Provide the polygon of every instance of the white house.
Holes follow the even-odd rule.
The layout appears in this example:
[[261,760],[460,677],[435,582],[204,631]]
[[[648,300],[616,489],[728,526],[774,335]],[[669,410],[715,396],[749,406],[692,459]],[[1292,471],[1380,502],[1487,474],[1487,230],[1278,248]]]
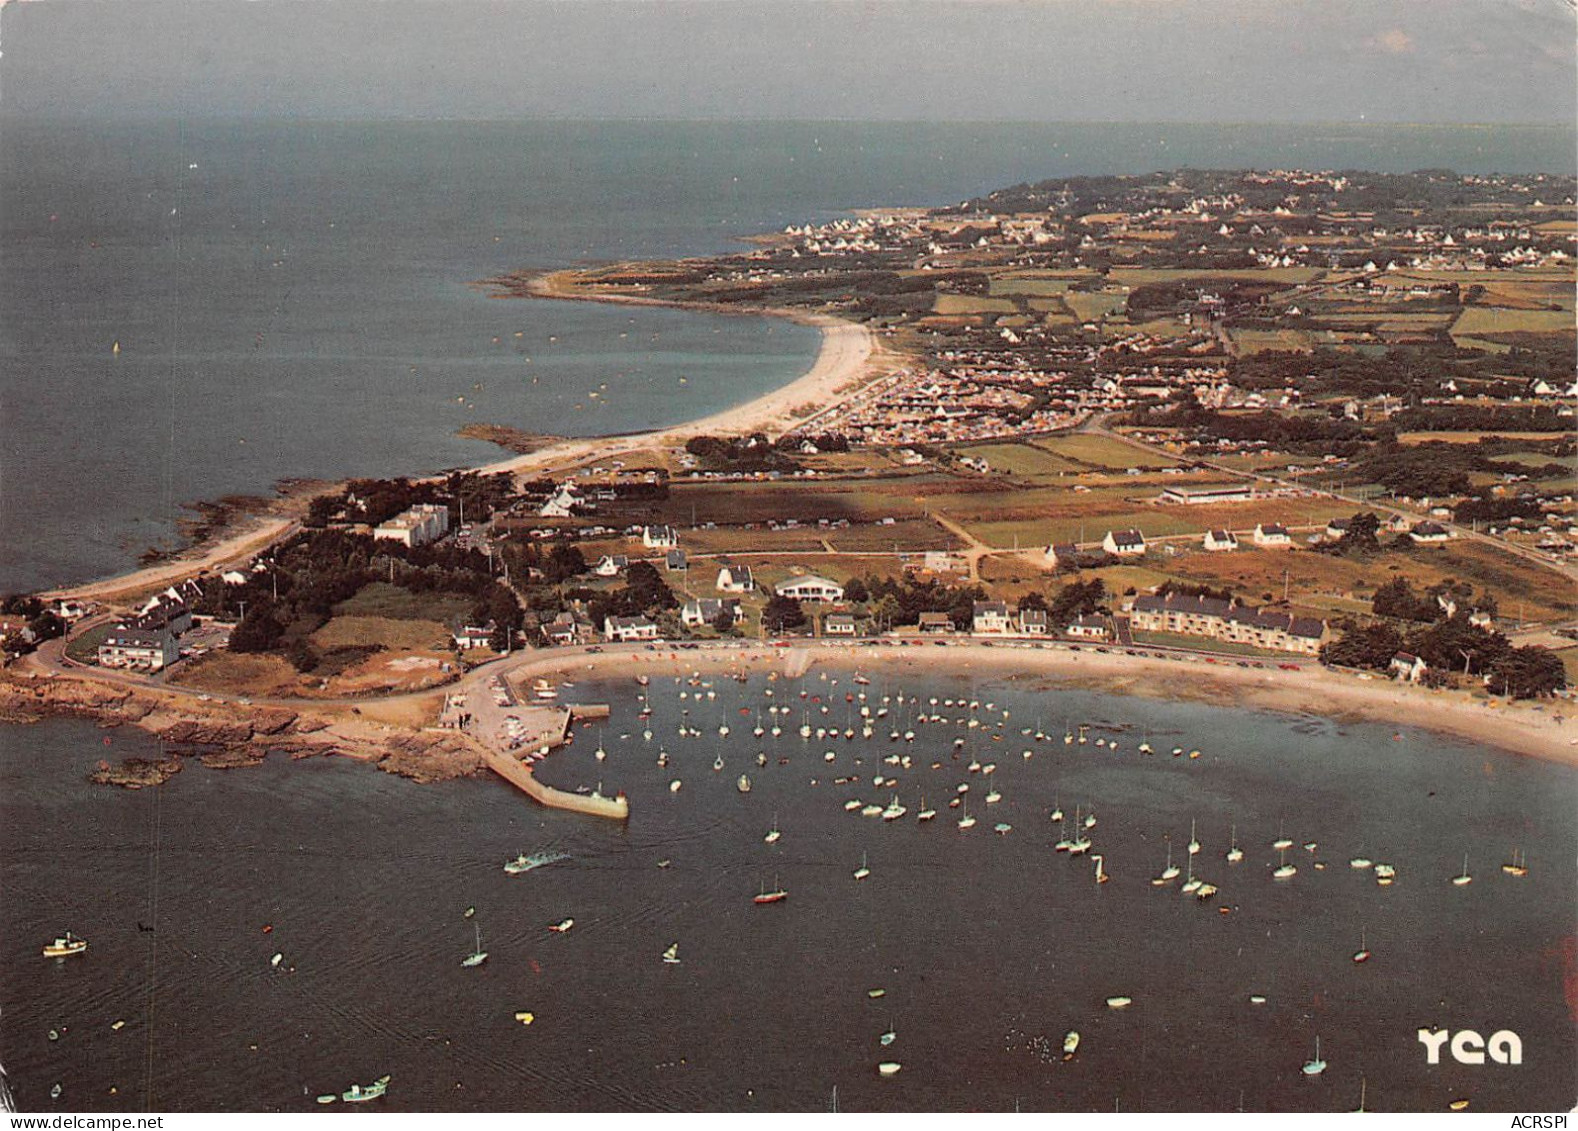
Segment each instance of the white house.
[[642,540],[644,548],[653,549],[672,549],[677,546],[678,542],[677,534],[671,526],[662,525],[660,526],[644,526],[642,532]]
[[1019,612],[1020,632],[1026,635],[1047,635],[1049,631],[1049,625],[1047,613],[1044,609],[1021,609]]
[[1325,536],[1328,540],[1336,541],[1342,538],[1348,531],[1351,525],[1351,520],[1347,518],[1333,518],[1326,523]]
[[1233,551],[1239,548],[1238,541],[1231,531],[1223,530],[1209,530],[1205,536],[1203,544],[1206,551],[1219,552]]
[[842,636],[851,637],[856,635],[856,618],[850,613],[830,613],[823,619],[823,635],[828,636]]
[[1095,614],[1082,614],[1071,621],[1067,628],[1067,635],[1073,638],[1082,639],[1107,640],[1111,637],[1106,617]]
[[1428,666],[1424,660],[1407,652],[1397,652],[1389,663],[1389,669],[1394,678],[1417,684],[1428,670]]
[[566,518],[572,516],[574,508],[579,504],[578,490],[573,483],[566,482],[560,486],[540,508],[538,514],[542,517]]
[[778,585],[775,590],[777,595],[796,599],[802,601],[811,601],[832,603],[842,600],[844,596],[844,588],[833,581],[814,575],[807,575],[797,578],[793,578]]
[[605,617],[603,633],[608,639],[614,641],[651,640],[657,638],[657,625],[644,616],[633,617]]
[[1417,544],[1441,544],[1447,542],[1451,537],[1450,532],[1447,528],[1438,523],[1426,521],[1414,525],[1408,535],[1411,540]]
[[1055,569],[1069,569],[1077,567],[1079,554],[1077,547],[1072,544],[1051,544],[1047,549],[1044,556],[1045,563]]
[[1286,528],[1279,524],[1271,524],[1257,524],[1253,533],[1253,541],[1255,545],[1265,547],[1291,547],[1291,538]]
[[496,625],[491,622],[484,626],[467,625],[454,635],[454,643],[458,650],[468,651],[478,647],[488,646]]
[[687,601],[682,607],[681,622],[688,627],[700,627],[714,624],[722,613],[728,613],[731,625],[738,622],[741,618],[740,602],[736,599],[721,600],[714,598],[700,598]]
[[628,558],[624,555],[603,555],[593,568],[593,573],[602,577],[616,577],[628,567]]
[[1137,530],[1131,529],[1119,531],[1109,531],[1103,539],[1102,548],[1109,554],[1116,556],[1144,556],[1147,546],[1142,533]]
[[1009,632],[1011,623],[1008,607],[1004,602],[978,601],[973,603],[972,618],[972,632],[976,634],[1005,634]]
[[754,579],[748,566],[724,565],[719,571],[714,587],[721,592],[744,593],[754,590]]

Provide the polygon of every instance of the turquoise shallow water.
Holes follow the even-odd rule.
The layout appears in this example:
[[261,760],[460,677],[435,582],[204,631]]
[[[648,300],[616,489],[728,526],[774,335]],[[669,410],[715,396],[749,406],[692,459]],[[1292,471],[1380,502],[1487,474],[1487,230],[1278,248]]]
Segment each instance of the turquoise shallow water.
[[147,546],[170,544],[183,502],[267,491],[280,478],[417,473],[487,459],[498,449],[454,437],[471,420],[581,436],[675,423],[757,395],[803,373],[817,349],[814,331],[785,323],[561,303],[492,301],[467,283],[512,268],[719,252],[744,235],[881,203],[936,204],[1047,176],[1198,166],[1453,167],[1466,171],[1571,169],[1573,131],[1547,128],[1260,127],[764,123],[560,123],[48,122],[0,118],[0,591],[83,580],[129,567]]
[[[128,794],[83,782],[96,758],[148,751],[147,741],[68,722],[0,731],[0,876],[7,894],[0,1052],[25,1108],[45,1107],[54,1081],[69,1109],[313,1109],[313,1095],[393,1072],[389,1109],[827,1109],[835,1086],[844,1110],[1352,1110],[1364,1078],[1370,1110],[1439,1110],[1464,1095],[1480,1110],[1568,1108],[1578,1087],[1568,1003],[1575,882],[1572,771],[1404,730],[1092,694],[1033,679],[889,678],[877,669],[862,705],[847,677],[693,687],[654,677],[646,741],[634,683],[584,684],[565,693],[614,706],[613,718],[546,763],[546,781],[627,790],[633,810],[627,826],[541,810],[496,779],[420,787],[338,758],[217,772],[192,764],[160,789]],[[1427,1066],[1419,1026],[1515,1030],[1524,1042],[1521,1067]],[[1097,886],[1091,862],[1054,852],[1054,807],[1098,817],[1089,833],[1112,880]],[[1151,884],[1167,856],[1183,866],[1192,820],[1202,846],[1193,868],[1221,889],[1209,904]],[[798,738],[799,723],[842,729],[902,690],[870,739]],[[68,926],[91,940],[89,954],[60,965],[38,958],[39,945]],[[550,847],[571,858],[519,877],[501,871],[515,853]],[[845,811],[847,798],[886,804],[896,793],[910,813],[891,823]],[[458,965],[474,942],[465,907],[475,906],[489,962],[475,971]],[[1399,869],[1389,889],[1347,863],[1361,854]],[[977,827],[961,832],[947,803],[962,782]],[[1289,883],[1271,878],[1282,833],[1300,870]],[[1515,880],[1498,869],[1514,847],[1527,849],[1531,875]],[[1314,1080],[1299,1073],[1318,1035],[1329,1070]],[[790,891],[785,903],[759,908],[750,897],[774,882]],[[1065,725],[1092,723],[1086,747],[1062,743]],[[750,732],[784,704],[780,738]],[[1055,1055],[1069,1029],[1084,1038],[1073,1062]],[[874,1071],[887,1058],[905,1065],[893,1081]],[[1244,862],[1222,859],[1235,827]],[[1166,756],[1173,745],[1203,750],[1199,760]],[[1121,1014],[1103,1004],[1119,993],[1135,999]],[[1453,887],[1466,852],[1474,881]],[[941,815],[917,824],[922,795]],[[682,964],[659,961],[677,940]],[[1355,966],[1361,935],[1374,957]]]

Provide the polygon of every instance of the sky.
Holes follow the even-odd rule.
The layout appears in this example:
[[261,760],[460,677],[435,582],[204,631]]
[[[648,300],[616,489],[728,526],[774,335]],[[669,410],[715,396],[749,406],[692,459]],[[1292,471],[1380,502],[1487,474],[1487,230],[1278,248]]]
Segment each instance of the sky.
[[105,117],[130,115],[346,118],[627,118],[990,121],[1573,123],[1578,119],[1578,23],[1573,0],[8,0],[0,10],[0,114]]

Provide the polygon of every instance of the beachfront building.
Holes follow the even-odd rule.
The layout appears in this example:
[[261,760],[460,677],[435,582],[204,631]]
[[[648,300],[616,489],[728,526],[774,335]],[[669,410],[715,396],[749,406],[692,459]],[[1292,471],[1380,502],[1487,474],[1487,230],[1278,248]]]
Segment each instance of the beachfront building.
[[97,649],[97,661],[99,666],[156,672],[175,662],[179,655],[174,635],[168,627],[149,628],[122,626],[112,630]]
[[1316,655],[1328,632],[1325,621],[1278,612],[1270,612],[1218,598],[1170,593],[1164,596],[1143,596],[1135,598],[1130,613],[1131,628],[1136,631],[1159,632],[1204,637],[1270,650]]
[[1083,614],[1071,620],[1066,629],[1067,636],[1075,639],[1105,641],[1111,639],[1111,629],[1106,617],[1095,614]]
[[1003,635],[1008,633],[1012,625],[1008,607],[1004,602],[997,601],[973,602],[972,615],[972,633],[977,634],[988,634]]
[[1398,652],[1393,657],[1388,666],[1393,678],[1412,683],[1418,683],[1428,671],[1428,666],[1424,660],[1408,652]]
[[1204,537],[1203,545],[1205,550],[1211,552],[1225,552],[1234,551],[1239,548],[1239,542],[1230,530],[1209,530]]
[[950,634],[954,632],[954,625],[948,614],[940,612],[921,612],[918,618],[918,630],[921,634],[932,635]]
[[1249,485],[1235,484],[1188,487],[1180,486],[1163,489],[1160,501],[1171,504],[1198,505],[1251,501],[1255,498],[1254,489]]
[[714,587],[720,592],[743,593],[753,591],[755,584],[750,567],[725,564],[719,571]]
[[1020,632],[1025,635],[1033,635],[1044,636],[1049,634],[1049,622],[1047,612],[1043,609],[1021,609],[1018,614],[1020,625]]
[[665,525],[658,526],[644,526],[642,532],[642,540],[644,548],[653,549],[672,549],[677,546],[678,542],[677,534],[671,526]]
[[681,620],[684,625],[692,628],[715,625],[721,615],[728,614],[730,627],[742,620],[741,604],[738,599],[699,598],[687,601],[682,607]]
[[1285,526],[1274,524],[1257,524],[1253,533],[1253,543],[1259,547],[1277,548],[1291,547],[1291,537]]
[[449,531],[449,510],[445,504],[417,504],[376,527],[374,531],[374,538],[396,541],[410,548],[430,543],[444,536]]
[[856,619],[852,613],[829,613],[823,620],[823,636],[835,636],[852,637],[856,635],[857,625]]
[[658,635],[656,624],[644,616],[624,617],[605,616],[603,632],[605,637],[611,641],[622,642],[641,640],[656,640]]
[[1450,532],[1447,528],[1436,522],[1425,521],[1414,525],[1408,533],[1408,537],[1416,544],[1433,545],[1444,544],[1451,538]]
[[1148,547],[1140,530],[1131,530],[1109,531],[1103,539],[1102,547],[1108,554],[1119,557],[1132,556],[1144,556]]
[[777,595],[803,601],[834,603],[842,600],[844,596],[844,588],[831,580],[814,575],[805,575],[780,583],[774,591]]

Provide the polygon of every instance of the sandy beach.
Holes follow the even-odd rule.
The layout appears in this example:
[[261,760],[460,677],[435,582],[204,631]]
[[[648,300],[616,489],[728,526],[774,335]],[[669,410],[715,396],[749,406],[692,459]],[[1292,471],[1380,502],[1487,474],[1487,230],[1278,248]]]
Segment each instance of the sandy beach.
[[1199,701],[1223,706],[1415,727],[1578,768],[1578,720],[1563,720],[1562,704],[1489,704],[1457,692],[1407,686],[1380,679],[1369,681],[1307,663],[1297,671],[1173,661],[1059,646],[1026,648],[976,642],[950,642],[946,648],[929,647],[918,641],[908,647],[810,644],[781,649],[760,645],[702,648],[690,651],[609,648],[601,653],[550,652],[510,666],[509,678],[607,679],[645,674],[657,678],[701,672],[713,676],[776,671],[795,679],[822,668],[857,669],[890,682],[912,677],[918,680],[965,674],[996,678],[1045,678],[1065,685],[1116,694]]
[[694,303],[679,304],[636,296],[592,294],[569,290],[566,280],[570,274],[562,272],[533,277],[526,289],[531,296],[559,300],[670,307],[731,315],[779,317],[817,328],[823,334],[818,354],[808,372],[788,384],[745,403],[702,418],[660,430],[629,435],[566,440],[479,468],[482,473],[518,472],[593,458],[607,458],[654,445],[679,444],[692,437],[707,434],[782,433],[813,413],[821,411],[871,379],[889,372],[900,360],[878,348],[867,326],[830,316],[783,308],[752,308]]

